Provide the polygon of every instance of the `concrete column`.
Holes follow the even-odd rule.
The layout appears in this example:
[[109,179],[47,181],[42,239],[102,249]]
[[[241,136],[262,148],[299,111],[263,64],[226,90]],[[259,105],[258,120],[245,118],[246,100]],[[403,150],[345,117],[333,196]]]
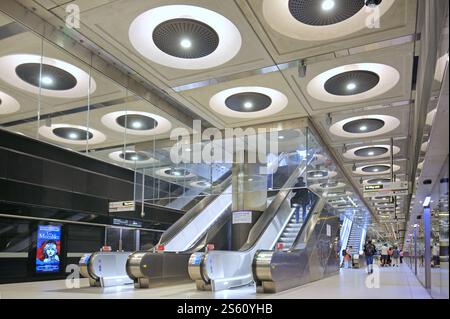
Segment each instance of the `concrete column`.
[[266,208],[267,204],[267,175],[260,173],[260,169],[264,165],[259,163],[247,163],[248,153],[246,153],[246,163],[233,163],[232,170],[232,190],[233,188],[232,203],[233,220],[232,229],[232,250],[238,250],[246,241],[253,225],[254,225]]

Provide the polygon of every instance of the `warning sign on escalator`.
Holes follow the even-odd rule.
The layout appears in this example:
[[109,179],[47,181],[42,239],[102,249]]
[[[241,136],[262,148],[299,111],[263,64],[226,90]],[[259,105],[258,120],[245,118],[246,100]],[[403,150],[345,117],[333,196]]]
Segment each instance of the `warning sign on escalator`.
[[234,211],[232,217],[232,223],[235,224],[245,224],[252,223],[252,211]]

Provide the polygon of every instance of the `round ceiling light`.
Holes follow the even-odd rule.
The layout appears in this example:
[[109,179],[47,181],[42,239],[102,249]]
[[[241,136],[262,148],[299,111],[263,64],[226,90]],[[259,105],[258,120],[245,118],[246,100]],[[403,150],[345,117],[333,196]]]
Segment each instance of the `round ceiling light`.
[[137,152],[132,150],[126,150],[125,153],[122,151],[117,151],[113,152],[108,155],[110,159],[114,160],[114,161],[127,163],[132,164],[149,164],[157,162],[158,161],[152,158],[146,153],[141,151]]
[[269,88],[261,87],[236,87],[219,92],[212,97],[209,102],[211,108],[216,112],[223,115],[236,118],[257,118],[269,116],[277,113],[284,109],[287,105],[288,101],[287,97],[281,92]]
[[118,111],[116,112],[108,113],[101,118],[101,122],[106,126],[111,129],[118,132],[125,132],[132,135],[156,135],[168,132],[171,128],[171,123],[166,119],[158,115],[150,113],[137,111]]
[[[239,31],[233,23],[223,16],[211,10],[191,5],[168,5],[151,9],[139,15],[131,24],[129,30],[129,39],[134,48],[142,55],[148,59],[165,66],[182,69],[203,69],[215,67],[227,62],[235,56],[240,49],[242,41]],[[150,40],[148,34],[152,35]]]
[[206,24],[196,20],[179,18],[165,21],[154,28],[152,36],[153,41],[157,47],[168,55],[184,59],[194,59],[204,57],[214,52],[217,48],[219,44],[219,37],[215,30]]
[[[356,168],[355,173],[358,174],[363,175],[367,175],[384,174],[391,173],[391,165],[389,164],[369,164],[371,165],[367,165],[361,166]],[[395,172],[399,170],[401,166],[394,164],[393,171]]]
[[195,182],[191,182],[189,185],[196,188],[206,188],[211,187],[211,183],[210,183],[206,181],[193,181]]
[[191,171],[186,168],[180,167],[175,168],[167,167],[163,167],[165,168],[160,168],[156,173],[157,175],[169,178],[182,178],[186,179],[187,178],[191,178],[195,176]]
[[308,179],[314,180],[328,178],[332,178],[338,175],[336,171],[320,170],[311,170],[307,172],[307,175]]
[[346,184],[341,182],[333,181],[327,181],[329,182],[314,184],[310,186],[313,188],[322,190],[326,190],[326,191],[339,188],[345,187]]
[[[352,33],[357,32],[367,27],[367,18],[368,14],[364,0],[281,0],[277,1],[269,0],[264,0],[263,5],[263,14],[266,21],[273,29],[282,34],[292,38],[307,41],[322,41],[346,36]],[[381,17],[392,5],[395,0],[383,0],[377,7],[377,14]]]
[[41,126],[39,129],[39,134],[49,139],[53,140],[57,142],[78,145],[84,145],[88,142],[90,144],[97,144],[102,142],[106,140],[106,136],[102,133],[94,129],[83,126],[68,124],[53,124],[50,126]]
[[382,178],[379,178],[375,179],[371,179],[364,181],[368,184],[377,184],[388,183],[392,181],[389,179]]
[[9,95],[5,93],[0,91],[0,115],[4,115],[9,114],[16,112],[20,109],[20,105],[18,101]]
[[375,136],[387,133],[395,129],[400,125],[400,121],[396,118],[388,115],[365,115],[345,119],[337,122],[330,126],[330,132],[338,136],[352,138],[362,138]]
[[308,83],[307,88],[309,95],[318,100],[333,103],[342,103],[355,102],[370,99],[378,96],[392,89],[398,82],[400,78],[399,72],[394,68],[388,65],[377,63],[359,63],[353,64],[345,65],[328,70],[316,76]]
[[379,82],[380,78],[376,73],[370,71],[360,70],[356,70],[354,71],[350,71],[338,74],[330,78],[325,82],[324,86],[326,91],[331,94],[341,96],[346,96],[359,94],[368,91],[376,86]]
[[[368,145],[366,146],[362,146],[347,150],[343,155],[345,158],[352,159],[366,159],[368,158],[373,159],[377,159],[391,156],[390,155],[390,145]],[[396,154],[400,151],[400,148],[396,146],[393,146],[393,153]]]
[[344,21],[358,13],[364,6],[364,0],[345,0],[341,1],[327,0],[289,0],[288,7],[289,5],[289,10],[292,16],[301,23],[313,26],[321,26],[335,24]]
[[24,54],[16,54],[0,57],[0,70],[1,68],[0,78],[16,87],[35,94],[41,94],[45,96],[61,98],[78,98],[86,96],[93,93],[96,89],[96,83],[94,79],[90,77],[88,73],[73,65],[60,60],[47,57],[42,57],[38,55]]

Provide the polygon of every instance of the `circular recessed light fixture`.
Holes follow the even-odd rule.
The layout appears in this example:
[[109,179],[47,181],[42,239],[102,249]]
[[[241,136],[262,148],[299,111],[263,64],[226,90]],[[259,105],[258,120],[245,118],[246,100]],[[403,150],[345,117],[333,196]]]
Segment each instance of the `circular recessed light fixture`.
[[155,172],[157,175],[169,178],[173,178],[177,179],[178,178],[182,178],[186,179],[191,178],[195,176],[191,171],[186,168],[180,167],[173,168],[169,167],[163,167],[165,168],[161,168]]
[[310,96],[318,100],[333,103],[344,103],[361,101],[376,97],[392,89],[398,82],[400,78],[399,72],[394,68],[385,64],[373,63],[357,63],[334,68],[324,72],[314,77],[307,85],[307,90]]
[[327,178],[332,178],[338,175],[336,171],[320,170],[311,170],[307,172],[307,175],[308,179],[313,180],[315,180]]
[[387,133],[395,129],[400,125],[400,121],[396,118],[388,115],[365,115],[345,119],[335,123],[329,128],[331,133],[338,136],[350,138],[362,138],[375,136]]
[[171,123],[166,119],[158,115],[150,113],[137,111],[118,111],[116,112],[108,113],[101,118],[102,123],[109,128],[118,132],[125,132],[132,135],[156,135],[165,133],[169,131],[171,127]]
[[189,185],[196,188],[206,188],[211,187],[211,183],[210,183],[206,181],[193,181],[195,182],[191,182]]
[[[345,158],[352,159],[368,159],[366,158],[375,159],[384,158],[390,156],[390,145],[366,145],[368,146],[363,146],[350,149],[346,151],[343,155]],[[393,152],[395,156],[400,150],[400,148],[396,146],[393,146]]]
[[129,30],[129,39],[134,48],[142,55],[148,59],[165,66],[182,69],[202,69],[215,67],[227,62],[235,56],[240,49],[242,41],[239,31],[233,23],[223,16],[211,10],[191,5],[168,5],[151,9],[139,15],[131,24]]
[[[356,168],[355,173],[358,174],[363,175],[367,175],[384,174],[391,173],[391,165],[389,164],[369,164],[371,165],[367,165],[361,166]],[[401,167],[397,165],[395,163],[393,168],[394,172],[398,171]]]
[[[368,14],[365,9],[365,0],[282,0],[278,1],[268,0],[264,0],[263,5],[263,14],[266,21],[273,29],[282,34],[292,38],[307,41],[322,41],[342,37],[361,30],[365,28]],[[384,0],[377,8],[377,14],[381,17],[393,4],[394,0]]]
[[387,183],[391,182],[391,180],[386,178],[377,178],[375,179],[370,179],[363,181],[367,184],[378,184]]
[[16,112],[20,109],[20,105],[18,101],[9,95],[5,93],[0,91],[0,115],[4,115],[9,114]]
[[14,86],[26,91],[51,97],[64,98],[79,98],[93,93],[96,89],[96,83],[94,79],[90,78],[89,74],[76,66],[60,60],[47,57],[42,57],[38,55],[24,54],[16,54],[0,57],[0,70],[1,68],[0,78]]
[[209,102],[211,108],[216,112],[226,116],[238,118],[256,118],[269,116],[277,113],[284,109],[287,105],[288,101],[287,97],[281,92],[269,88],[261,87],[236,87],[219,92],[212,97]]
[[102,142],[106,140],[106,136],[102,133],[94,129],[83,126],[67,124],[53,124],[50,126],[41,126],[39,129],[39,134],[49,139],[62,143],[72,144],[79,145],[84,145],[88,142],[90,144],[97,144]]
[[326,190],[326,191],[341,188],[346,186],[346,184],[345,183],[334,181],[327,181],[329,182],[315,184],[311,185],[312,188],[319,189],[323,191]]
[[132,164],[149,164],[157,162],[155,159],[150,157],[150,155],[145,152],[140,152],[142,151],[137,152],[132,150],[126,150],[125,153],[122,151],[115,151],[109,154],[109,158],[115,161],[120,162]]

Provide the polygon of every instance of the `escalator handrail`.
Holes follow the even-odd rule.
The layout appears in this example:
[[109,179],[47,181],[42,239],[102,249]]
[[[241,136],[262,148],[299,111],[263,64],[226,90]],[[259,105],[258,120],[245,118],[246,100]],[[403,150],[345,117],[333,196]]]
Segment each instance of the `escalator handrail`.
[[218,197],[222,195],[225,190],[231,185],[232,181],[232,174],[220,184],[216,186],[213,190],[214,194],[208,195],[188,211],[164,232],[161,237],[158,244],[160,245],[164,245],[174,238],[181,230],[189,224],[213,201]]
[[246,243],[238,251],[245,251],[249,250],[254,247],[260,237],[265,231],[269,226],[274,217],[277,215],[278,211],[283,203],[293,189],[289,189],[294,185],[296,181],[299,176],[303,175],[308,166],[310,162],[306,163],[305,164],[303,160],[297,167],[288,179],[284,184],[281,189],[276,196],[272,201],[269,206],[255,224],[250,231]]

